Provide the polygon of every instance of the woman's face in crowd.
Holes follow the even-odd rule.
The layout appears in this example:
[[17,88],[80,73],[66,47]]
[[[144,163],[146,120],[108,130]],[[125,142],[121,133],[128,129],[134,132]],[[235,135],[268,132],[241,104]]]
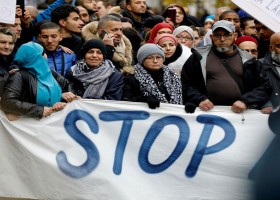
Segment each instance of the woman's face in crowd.
[[163,48],[166,59],[167,58],[171,57],[175,52],[176,50],[176,45],[171,41],[166,41],[164,42],[160,45],[162,48]]
[[159,29],[158,33],[157,31],[157,36],[162,34],[167,33],[172,34],[172,30],[171,30],[168,28],[161,28],[163,29]]
[[86,63],[90,68],[94,68],[100,65],[102,62],[104,58],[104,57],[100,49],[94,48],[91,49],[86,53],[85,58]]
[[186,46],[190,48],[192,48],[193,43],[193,39],[191,35],[186,31],[184,31],[176,35],[177,39],[178,38],[179,43]]
[[180,8],[175,6],[174,8],[176,9],[176,21],[175,19],[176,24],[178,24],[182,23],[183,19],[184,19],[184,15],[181,9]]
[[144,63],[143,61],[143,66],[148,69],[152,71],[157,71],[163,67],[163,58],[158,54],[153,54],[145,58]]

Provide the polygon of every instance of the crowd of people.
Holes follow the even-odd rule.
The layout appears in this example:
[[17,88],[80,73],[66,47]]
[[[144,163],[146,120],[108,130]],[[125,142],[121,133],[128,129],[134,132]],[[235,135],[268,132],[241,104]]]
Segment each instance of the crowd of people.
[[227,7],[217,8],[216,13],[208,16],[202,21],[189,14],[184,7],[174,4],[167,6],[163,13],[155,13],[147,7],[146,0],[130,0],[114,2],[109,0],[57,0],[41,11],[35,6],[26,6],[23,13],[19,6],[16,7],[16,16],[14,24],[0,23],[0,88],[1,108],[10,120],[14,120],[21,116],[28,116],[38,118],[49,116],[53,112],[63,109],[67,103],[80,98],[146,102],[151,109],[156,109],[162,103],[167,103],[183,105],[186,112],[191,113],[198,107],[203,111],[209,111],[216,105],[229,105],[234,113],[241,113],[248,109],[259,109],[263,113],[269,114],[279,106],[280,54],[280,33],[275,33],[252,16],[240,9],[231,10]]

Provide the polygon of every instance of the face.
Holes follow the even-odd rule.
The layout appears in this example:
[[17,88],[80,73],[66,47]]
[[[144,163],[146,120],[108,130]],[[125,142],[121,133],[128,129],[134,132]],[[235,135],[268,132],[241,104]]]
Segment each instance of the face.
[[198,47],[197,46],[201,40],[200,35],[199,37],[198,31],[195,31],[194,29],[194,36],[195,38],[194,43],[194,47]]
[[193,39],[189,33],[185,31],[182,32],[175,36],[178,38],[179,43],[186,46],[190,48],[192,48],[193,43]]
[[14,46],[13,37],[10,35],[8,35],[0,33],[0,55],[7,56],[11,54],[14,48]]
[[242,34],[244,35],[253,36],[257,36],[257,32],[256,27],[254,21],[255,20],[249,20],[251,21],[247,21],[245,25],[244,30],[242,30]]
[[228,14],[224,15],[223,20],[226,20],[232,22],[234,25],[236,30],[239,30],[240,28],[240,19],[237,13],[226,13]]
[[220,28],[218,28],[212,33],[214,34],[210,36],[213,42],[216,47],[216,49],[220,52],[227,54],[229,54],[233,52],[233,44],[237,36],[237,34],[232,32],[229,32],[224,29]]
[[39,35],[39,39],[41,42],[44,48],[48,51],[54,51],[58,48],[59,44],[59,43],[62,39],[62,36],[58,29],[42,29],[40,34]]
[[63,27],[64,27],[66,31],[74,33],[81,33],[82,28],[84,25],[83,21],[81,20],[79,16],[76,12],[72,12],[67,18],[66,20],[62,20],[63,22]]
[[87,64],[90,68],[94,68],[100,65],[102,62],[104,58],[104,57],[100,49],[94,48],[91,49],[87,52],[85,56],[85,60]]
[[98,1],[97,4],[97,10],[96,15],[99,19],[108,14],[108,10],[104,5],[102,1]]
[[114,35],[114,37],[113,41],[115,46],[119,45],[121,41],[122,35],[122,23],[118,21],[108,21],[107,26],[105,30],[108,33],[110,33]]
[[256,43],[255,43],[251,41],[245,41],[241,43],[238,46],[240,49],[245,50],[253,56],[257,58],[258,56],[258,52]]
[[12,25],[10,25],[4,26],[10,29],[11,30],[16,33],[17,39],[20,39],[21,35],[21,31],[22,31],[20,18],[15,18],[15,23]]
[[272,39],[271,37],[270,46],[270,51],[275,51],[275,53],[280,55],[280,34],[275,34],[277,35],[273,35]]
[[175,52],[176,50],[176,45],[171,41],[166,41],[164,42],[160,45],[162,48],[163,48],[166,59],[167,58],[171,57]]
[[91,11],[96,11],[97,10],[96,5],[96,1],[94,0],[85,0],[82,6],[88,10]]
[[259,24],[256,24],[256,27],[257,33],[261,39],[262,39],[266,41],[268,41],[269,40],[271,36],[274,32],[262,24],[261,23],[257,23]]
[[145,58],[144,63],[143,61],[143,66],[148,69],[152,71],[156,71],[160,70],[163,66],[163,58],[158,54],[153,54]]
[[161,34],[167,33],[172,34],[172,31],[168,28],[161,28],[163,29],[159,29],[158,33],[157,31],[157,36]]
[[212,21],[206,21],[204,24],[204,28],[208,29],[212,29],[211,28],[214,22]]
[[181,9],[180,8],[175,6],[176,12],[176,18],[175,22],[176,24],[180,24],[183,20],[184,19],[184,15]]
[[90,18],[87,10],[81,6],[77,6],[77,7],[79,10],[79,15],[81,20],[83,21],[84,25],[90,22]]
[[147,8],[146,1],[147,0],[131,0],[131,1],[130,5],[127,5],[127,9],[131,12],[135,13],[136,14],[143,14],[145,13]]

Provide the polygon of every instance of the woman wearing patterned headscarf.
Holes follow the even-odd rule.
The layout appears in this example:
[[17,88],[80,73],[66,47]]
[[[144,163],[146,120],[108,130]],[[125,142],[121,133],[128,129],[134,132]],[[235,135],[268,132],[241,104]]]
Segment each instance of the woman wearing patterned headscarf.
[[171,70],[163,64],[164,58],[165,58],[164,53],[161,47],[155,44],[146,44],[139,48],[137,56],[138,64],[133,67],[135,67],[135,75],[126,75],[124,80],[125,80],[123,100],[141,102],[147,102],[149,107],[154,110],[161,103],[182,104],[182,92],[181,83],[179,77]]

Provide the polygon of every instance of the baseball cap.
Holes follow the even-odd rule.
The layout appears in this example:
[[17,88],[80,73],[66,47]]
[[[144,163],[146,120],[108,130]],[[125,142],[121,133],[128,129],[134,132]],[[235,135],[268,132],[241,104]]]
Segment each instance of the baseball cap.
[[228,31],[229,32],[235,32],[235,27],[233,23],[229,21],[225,20],[220,20],[216,22],[215,22],[212,27],[212,31],[214,32],[217,28],[222,28]]

